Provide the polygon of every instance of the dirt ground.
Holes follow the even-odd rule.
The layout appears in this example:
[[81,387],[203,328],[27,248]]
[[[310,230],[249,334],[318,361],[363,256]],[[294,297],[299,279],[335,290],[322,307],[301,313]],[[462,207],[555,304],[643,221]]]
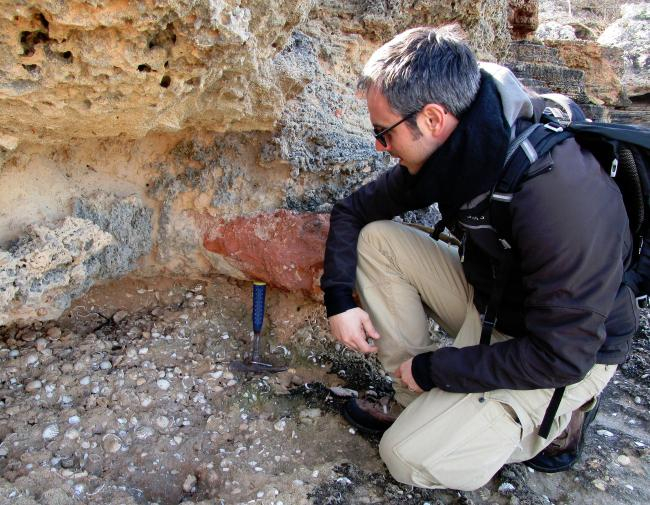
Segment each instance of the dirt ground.
[[277,291],[269,291],[263,337],[265,357],[277,364],[285,364],[290,369],[278,374],[248,376],[229,372],[229,361],[240,358],[250,348],[252,287],[219,278],[181,281],[161,278],[144,280],[125,279],[91,290],[56,322],[0,328],[0,504],[175,504],[182,503],[225,504],[252,503],[281,505],[306,504],[634,504],[649,503],[650,328],[646,314],[632,353],[605,392],[601,410],[590,430],[583,457],[572,471],[551,475],[536,473],[519,464],[504,467],[489,484],[474,492],[420,490],[396,483],[385,470],[377,451],[378,440],[355,433],[338,414],[346,394],[389,391],[390,383],[376,364],[331,342],[321,306]]

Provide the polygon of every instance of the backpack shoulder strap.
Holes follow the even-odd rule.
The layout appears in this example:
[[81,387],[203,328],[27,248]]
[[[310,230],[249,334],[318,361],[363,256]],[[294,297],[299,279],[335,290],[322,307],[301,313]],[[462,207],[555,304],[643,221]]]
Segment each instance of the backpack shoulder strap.
[[[572,135],[564,131],[559,125],[551,123],[547,125],[540,123],[533,123],[514,139],[507,152],[505,166],[502,174],[490,196],[489,205],[490,222],[496,231],[498,241],[501,247],[501,256],[493,265],[493,284],[489,300],[482,318],[482,329],[480,343],[484,345],[489,345],[492,331],[496,323],[498,309],[514,262],[514,253],[512,249],[512,227],[510,211],[510,205],[514,194],[524,181],[544,171],[540,169],[534,174],[530,174],[530,169],[541,157],[546,155],[555,145]],[[551,164],[543,165],[546,170],[550,169]]]
[[512,141],[507,152],[504,170],[490,197],[490,218],[500,240],[511,241],[511,228],[509,206],[515,192],[519,190],[522,183],[527,180],[550,169],[549,165],[541,166],[538,170],[530,171],[536,162],[548,154],[556,145],[573,135],[566,131],[556,123],[534,123]]

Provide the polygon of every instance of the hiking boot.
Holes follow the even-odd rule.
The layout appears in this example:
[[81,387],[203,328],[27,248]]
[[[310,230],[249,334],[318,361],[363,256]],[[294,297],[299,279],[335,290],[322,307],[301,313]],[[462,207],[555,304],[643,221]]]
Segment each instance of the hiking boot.
[[373,435],[381,435],[391,426],[403,409],[403,408],[389,397],[385,397],[378,399],[357,399],[353,398],[347,401],[344,406],[342,412],[346,420],[360,432]]
[[584,444],[586,430],[596,416],[600,403],[600,399],[598,396],[594,407],[590,410],[586,412],[579,408],[573,412],[570,422],[566,429],[542,451],[534,457],[523,463],[534,470],[546,473],[554,473],[564,471],[569,469],[579,460]]

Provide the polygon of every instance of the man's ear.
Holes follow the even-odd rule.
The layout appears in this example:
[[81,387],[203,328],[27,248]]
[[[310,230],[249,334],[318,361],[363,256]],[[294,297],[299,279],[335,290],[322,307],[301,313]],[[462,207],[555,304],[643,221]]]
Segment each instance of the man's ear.
[[434,136],[440,135],[444,128],[448,113],[444,107],[438,104],[430,103],[425,106],[422,110],[422,114],[425,120],[425,126],[430,133]]

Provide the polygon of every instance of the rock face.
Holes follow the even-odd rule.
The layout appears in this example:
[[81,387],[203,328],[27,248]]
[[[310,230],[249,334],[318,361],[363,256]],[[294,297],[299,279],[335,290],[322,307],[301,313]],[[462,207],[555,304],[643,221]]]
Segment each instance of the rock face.
[[547,41],[545,45],[557,49],[559,59],[569,68],[584,71],[585,92],[591,102],[613,106],[628,105],[628,100],[619,76],[623,74],[623,52],[620,48],[602,46],[596,42],[579,40],[570,41]]
[[625,56],[625,71],[622,78],[623,83],[627,86],[629,95],[646,95],[650,90],[650,4],[646,3],[639,4],[626,4],[622,6],[623,17],[608,27],[597,40],[602,45],[623,49]]
[[175,131],[188,127],[214,130],[271,129],[285,102],[286,87],[278,86],[281,81],[296,78],[274,65],[273,57],[286,43],[293,28],[305,18],[310,7],[309,0],[248,1],[243,5],[233,0],[108,1],[4,1],[0,1],[0,49],[1,59],[0,96],[3,112],[3,134],[7,139],[30,140],[46,143],[63,143],[72,137],[87,138],[124,136],[141,139],[148,131]]

